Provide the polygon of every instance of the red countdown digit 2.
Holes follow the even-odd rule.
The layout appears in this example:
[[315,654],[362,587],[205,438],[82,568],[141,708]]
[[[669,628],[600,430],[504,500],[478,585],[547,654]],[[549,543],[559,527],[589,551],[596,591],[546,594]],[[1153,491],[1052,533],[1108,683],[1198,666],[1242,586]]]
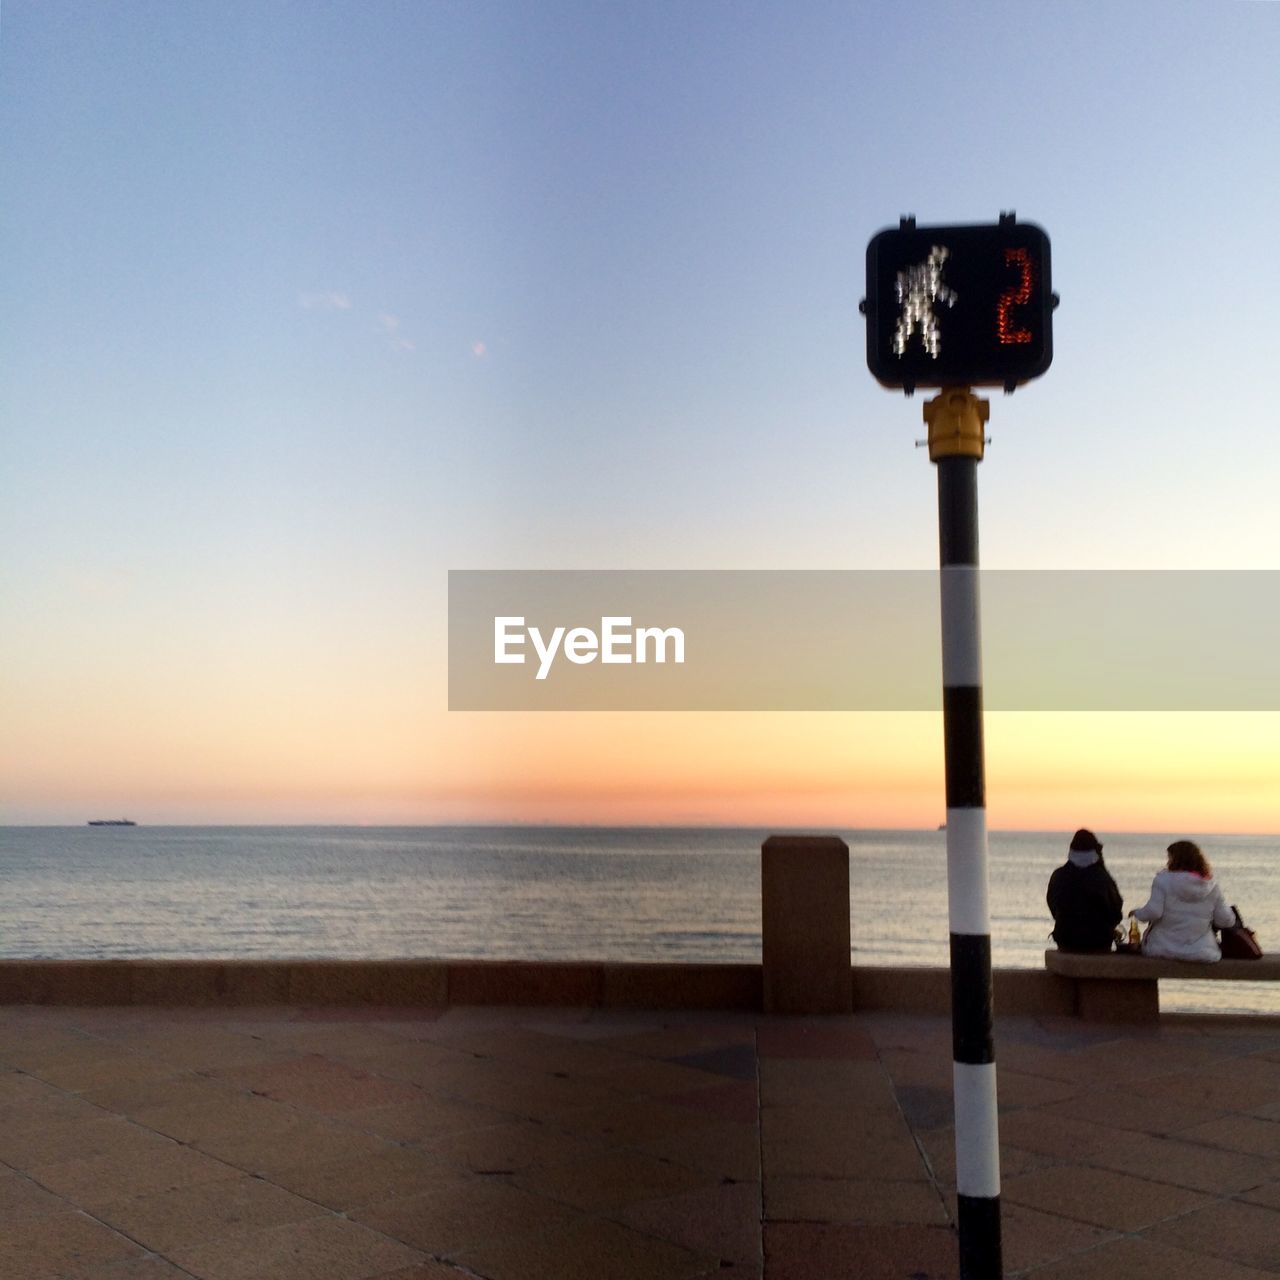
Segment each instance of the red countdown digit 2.
[[1026,328],[1015,327],[1010,318],[1010,312],[1013,307],[1025,304],[1031,299],[1033,276],[1033,264],[1027,248],[1011,248],[1004,251],[1005,264],[1019,271],[1019,280],[1017,284],[1005,290],[1000,296],[997,307],[997,331],[999,343],[1004,345],[1015,344],[1027,344],[1032,342],[1032,332]]

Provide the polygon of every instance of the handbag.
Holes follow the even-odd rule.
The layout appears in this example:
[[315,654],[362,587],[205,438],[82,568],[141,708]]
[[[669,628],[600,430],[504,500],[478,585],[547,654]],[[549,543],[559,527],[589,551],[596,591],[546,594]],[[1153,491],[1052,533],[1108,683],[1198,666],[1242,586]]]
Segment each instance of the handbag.
[[1245,925],[1237,908],[1232,904],[1232,910],[1235,916],[1235,924],[1221,929],[1221,951],[1223,959],[1237,959],[1250,960],[1262,958],[1263,952],[1256,939],[1254,932]]

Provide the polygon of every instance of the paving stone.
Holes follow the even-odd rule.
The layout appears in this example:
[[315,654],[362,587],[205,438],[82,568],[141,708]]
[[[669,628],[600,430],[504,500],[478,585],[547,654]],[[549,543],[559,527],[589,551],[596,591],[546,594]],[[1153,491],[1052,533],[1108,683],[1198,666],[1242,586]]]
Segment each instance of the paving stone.
[[417,1100],[421,1092],[410,1082],[390,1080],[353,1067],[316,1056],[311,1056],[245,1068],[238,1068],[217,1073],[219,1077],[270,1099],[325,1114],[333,1114]]
[[9,1125],[0,1130],[0,1160],[17,1169],[24,1171],[69,1160],[142,1150],[153,1150],[166,1144],[167,1140],[122,1118],[96,1111],[92,1119],[51,1123],[41,1120],[21,1126]]
[[[130,1247],[88,1266],[29,1249],[14,1272],[5,1213],[23,1226],[86,1221],[69,1203],[101,1216],[126,1213],[142,1245],[173,1231],[176,1248],[236,1247],[209,1255],[210,1277],[339,1280],[349,1265],[365,1280],[464,1280],[464,1258],[492,1256],[505,1278],[675,1276],[682,1280],[762,1280],[761,1257],[742,1243],[759,1240],[759,1195],[770,1207],[774,1275],[904,1277],[887,1261],[897,1243],[922,1276],[954,1267],[954,1205],[948,1020],[883,1014],[803,1020],[695,1013],[489,1009],[451,1011],[438,1021],[371,1011],[64,1009],[0,1010],[0,1045],[94,1085],[83,1096],[0,1066],[0,1144],[42,1144],[58,1196],[17,1173],[0,1173],[0,1277],[151,1280],[204,1273]],[[1008,1274],[1115,1275],[1130,1259],[1174,1280],[1256,1280],[1268,1263],[1212,1253],[1226,1239],[1280,1251],[1268,1232],[1280,1223],[1280,1165],[1272,1148],[1280,1107],[1274,1087],[1280,1037],[1256,1019],[1241,1027],[1105,1028],[1069,1020],[1012,1018],[998,1024],[1005,1254]],[[388,1258],[323,1234],[345,1224],[409,1249]],[[356,1106],[387,1087],[417,1086],[408,1100]],[[785,1105],[760,1105],[751,1063]],[[290,1092],[289,1101],[252,1096],[250,1084]],[[592,1212],[555,1200],[553,1190],[602,1207]],[[139,1065],[166,1053],[165,1075]],[[771,1053],[754,1056],[758,1026]],[[499,1056],[476,1058],[467,1042]]]
[[430,1029],[448,1010],[443,1006],[433,1006],[413,1005],[408,1007],[380,1009],[374,1006],[361,1006],[378,1016],[368,1020],[376,1023],[378,1028],[385,1033],[408,1039],[420,1038],[428,1034]]
[[1175,1103],[1209,1108],[1217,1111],[1248,1113],[1254,1108],[1280,1100],[1280,1088],[1239,1078],[1229,1068],[1218,1072],[1183,1073],[1149,1081],[1143,1089],[1150,1096],[1163,1098]]
[[1274,1033],[1276,1025],[1274,1017],[1268,1019],[1256,1016],[1202,1015],[1173,1014],[1162,1020],[1162,1031],[1165,1038],[1172,1042],[1180,1035],[1211,1045],[1220,1045],[1224,1052],[1267,1057],[1280,1062],[1280,1053],[1276,1046]]
[[[443,1049],[428,1042],[420,1042],[389,1050],[375,1058],[364,1058],[358,1063],[387,1078],[414,1084],[436,1096],[464,1101],[485,1102],[485,1097],[474,1096],[480,1094],[491,1096],[496,1092],[492,1077],[495,1070],[499,1072],[498,1085],[506,1085],[518,1068]],[[431,1057],[421,1052],[424,1048],[430,1052]]]
[[200,1183],[226,1179],[230,1172],[225,1164],[207,1155],[175,1143],[163,1143],[140,1153],[102,1155],[38,1167],[30,1175],[43,1186],[84,1208],[95,1212],[111,1202],[143,1195],[161,1193]]
[[507,1120],[506,1114],[489,1107],[434,1096],[420,1091],[417,1099],[393,1105],[345,1112],[338,1117],[345,1125],[385,1138],[401,1142],[424,1142],[446,1135],[494,1126]]
[[[913,1131],[913,1137],[924,1158],[925,1173],[941,1187],[955,1187],[955,1137],[953,1128],[941,1128],[924,1131]],[[1005,1177],[1010,1173],[1005,1164],[1006,1150],[1001,1148],[1001,1172]]]
[[606,1151],[574,1163],[527,1170],[513,1177],[515,1185],[557,1201],[590,1211],[610,1209],[647,1199],[662,1198],[705,1186],[710,1176],[638,1152],[628,1151]]
[[755,1049],[755,1030],[733,1025],[707,1023],[681,1026],[667,1026],[660,1029],[625,1033],[608,1041],[610,1048],[652,1058],[677,1059],[683,1056],[744,1048]]
[[607,1103],[557,1110],[553,1116],[555,1124],[576,1133],[596,1137],[611,1143],[630,1145],[644,1143],[673,1132],[686,1132],[700,1124],[709,1127],[719,1122],[718,1117],[709,1113],[699,1113],[688,1108],[659,1100],[643,1098],[629,1101],[614,1100]]
[[163,1109],[207,1105],[241,1095],[241,1091],[194,1071],[182,1071],[167,1078],[138,1081],[111,1082],[87,1091],[81,1095],[85,1100],[106,1111],[135,1117],[141,1112],[156,1112]]
[[126,1260],[141,1258],[145,1252],[137,1243],[82,1213],[67,1210],[60,1214],[6,1224],[0,1239],[0,1275],[7,1280],[95,1280],[106,1266]]
[[1036,1108],[1078,1096],[1080,1087],[1076,1082],[1059,1080],[1003,1068],[997,1063],[998,1083],[998,1102],[1002,1112],[1018,1108]]
[[0,1117],[7,1122],[21,1122],[25,1117],[35,1114],[51,1116],[60,1111],[70,1112],[73,1116],[89,1112],[90,1108],[83,1100],[39,1079],[15,1070],[0,1071]]
[[878,1061],[810,1058],[790,1059],[762,1058],[760,1064],[760,1102],[763,1107],[793,1107],[807,1105],[827,1105],[860,1110],[897,1111],[891,1079]]
[[1203,1039],[1168,1034],[1158,1026],[1149,1028],[1125,1027],[1123,1039],[1113,1043],[1101,1042],[1088,1045],[1080,1051],[1077,1060],[1081,1067],[1083,1079],[1098,1083],[1146,1083],[1175,1074],[1202,1072],[1221,1076],[1224,1065],[1232,1056],[1229,1048],[1220,1047]]
[[765,1273],[770,1280],[920,1280],[956,1280],[959,1274],[956,1236],[949,1227],[886,1225],[858,1225],[776,1222],[763,1225]]
[[[594,1007],[586,1011],[588,1016],[578,1023],[557,1023],[557,1034],[590,1042],[598,1042],[612,1046],[614,1041],[621,1037],[662,1030],[668,1014],[658,1010]],[[544,1024],[531,1020],[527,1025],[538,1027]]]
[[394,1144],[320,1118],[286,1116],[265,1124],[228,1126],[200,1136],[194,1144],[200,1150],[246,1172],[269,1177],[300,1166],[359,1159],[391,1148]]
[[762,1023],[757,1032],[757,1047],[760,1058],[779,1058],[863,1060],[877,1060],[876,1046],[865,1028],[848,1020],[834,1019],[811,1021],[797,1020],[776,1020]]
[[433,1260],[428,1261],[406,1268],[380,1274],[372,1280],[475,1280],[475,1273],[462,1270],[446,1262]]
[[910,1180],[921,1176],[924,1166],[918,1148],[900,1116],[878,1113],[858,1114],[834,1108],[770,1108],[761,1113],[762,1164],[766,1180],[779,1175],[812,1176],[859,1179],[879,1177]]
[[686,1093],[663,1094],[662,1101],[668,1104],[682,1106],[722,1119],[754,1124],[758,1121],[759,1102],[756,1081],[738,1081],[734,1080],[697,1088]]
[[296,1195],[343,1213],[359,1206],[422,1193],[441,1177],[450,1176],[452,1170],[418,1150],[393,1147],[349,1160],[306,1164],[272,1173],[271,1181]]
[[1069,1153],[1076,1158],[1083,1158],[1111,1147],[1121,1140],[1112,1130],[1102,1125],[1061,1117],[1044,1110],[1023,1110],[999,1117],[1000,1144],[1050,1154]]
[[607,1072],[594,1070],[585,1077],[605,1086],[615,1093],[625,1096],[642,1095],[656,1097],[673,1094],[686,1094],[700,1088],[717,1087],[723,1084],[724,1075],[687,1065],[666,1061],[630,1057]]
[[1088,1156],[1090,1164],[1133,1174],[1147,1179],[1220,1195],[1232,1194],[1263,1183],[1276,1167],[1276,1162],[1173,1139],[1133,1133],[1111,1146]]
[[39,1135],[40,1131],[67,1126],[81,1125],[117,1118],[111,1114],[85,1101],[77,1095],[58,1092],[56,1096],[38,1097],[30,1106],[16,1105],[0,1113],[0,1144],[12,1151],[19,1141],[29,1145],[32,1133]]
[[712,1271],[725,1276],[735,1272],[720,1270],[718,1259],[690,1251],[611,1222],[589,1219],[526,1239],[499,1242],[461,1254],[458,1262],[491,1280],[623,1280],[692,1280]]
[[1105,1088],[1092,1090],[1040,1108],[1042,1114],[1078,1120],[1114,1129],[1163,1135],[1183,1132],[1201,1125],[1217,1123],[1223,1119],[1224,1113],[1208,1107],[1199,1107],[1183,1103],[1172,1107],[1167,1098],[1152,1096],[1130,1089]]
[[431,1090],[435,1093],[483,1104],[513,1115],[535,1117],[561,1109],[571,1109],[590,1104],[607,1104],[617,1100],[618,1094],[604,1083],[578,1078],[557,1077],[514,1064],[477,1060],[473,1066],[451,1072],[448,1079]]
[[[927,1052],[909,1048],[889,1048],[880,1050],[880,1063],[896,1086],[909,1085],[951,1089],[953,1080],[952,1046],[948,1040],[945,1053]],[[1001,1077],[1005,1073],[1001,1064]]]
[[1280,1210],[1280,1179],[1252,1189],[1241,1194],[1238,1198],[1253,1203]]
[[[877,1011],[873,1016],[862,1015],[859,1020],[880,1052],[891,1049],[910,1049],[949,1058],[952,1044],[949,1020],[931,1015]],[[1006,1024],[1002,1022],[1002,1031]]]
[[1250,1116],[1233,1116],[1221,1117],[1212,1122],[1180,1130],[1178,1136],[1188,1142],[1195,1142],[1236,1152],[1280,1159],[1280,1123]]
[[333,1060],[372,1071],[384,1078],[415,1084],[433,1092],[447,1092],[450,1081],[467,1081],[481,1061],[466,1053],[456,1052],[425,1041],[412,1041],[398,1036],[396,1043],[383,1047],[365,1046],[364,1053],[352,1048],[331,1052],[328,1056]]
[[375,1069],[381,1074],[397,1078],[413,1079],[427,1071],[474,1064],[472,1055],[398,1032],[392,1033],[365,1026],[297,1026],[286,1036],[271,1034],[270,1043],[299,1055],[316,1054],[332,1060]]
[[0,1228],[6,1224],[19,1222],[68,1212],[67,1202],[20,1174],[7,1170],[0,1173]]
[[[915,1141],[923,1150],[933,1177],[941,1186],[955,1187],[955,1143],[954,1128],[914,1131]],[[1007,1178],[1063,1163],[1063,1155],[1035,1152],[1002,1144],[1000,1150],[1000,1169],[1002,1177]]]
[[[345,1060],[378,1058],[387,1053],[395,1054],[408,1046],[403,1035],[384,1026],[340,1021],[307,1019],[293,1021],[263,1032],[260,1040],[279,1053],[295,1056],[317,1055]],[[431,1055],[446,1053],[429,1046],[420,1050],[420,1060],[428,1060]]]
[[[449,1043],[482,1029],[495,1028],[502,1029],[531,1025],[543,1027],[572,1027],[594,1018],[597,1011],[583,1006],[535,1006],[512,1004],[475,1004],[471,1005],[455,1005],[445,1009],[426,1032],[428,1038],[441,1043]],[[611,1011],[615,1017],[622,1011]]]
[[446,1014],[447,1009],[442,1006],[425,1006],[419,1003],[381,1005],[369,1003],[349,1005],[327,1005],[299,1008],[291,1020],[295,1024],[354,1024],[369,1027],[381,1025],[399,1030],[422,1029],[428,1027]]
[[535,1168],[549,1168],[581,1160],[598,1154],[606,1148],[601,1142],[564,1132],[553,1126],[529,1120],[517,1120],[502,1124],[436,1136],[424,1142],[422,1147],[433,1159],[481,1174],[515,1174]]
[[1092,1249],[1105,1242],[1119,1238],[1115,1231],[1032,1209],[1002,1200],[1001,1211],[1002,1259],[1006,1274],[1021,1272],[1061,1257]]
[[168,1255],[180,1266],[204,1280],[362,1280],[425,1261],[419,1252],[346,1219],[326,1217],[309,1221],[225,1236],[217,1240],[175,1249]]
[[577,1221],[582,1215],[575,1210],[524,1190],[481,1178],[460,1176],[435,1183],[427,1193],[354,1209],[349,1216],[382,1233],[439,1258],[493,1243],[508,1242]]
[[161,1253],[183,1246],[250,1229],[300,1221],[324,1214],[323,1208],[268,1182],[243,1175],[223,1180],[207,1182],[167,1192],[108,1202],[96,1212],[102,1220],[148,1248]]
[[1200,1193],[1103,1169],[1057,1166],[1004,1180],[1001,1199],[1079,1221],[1127,1232],[1136,1232],[1172,1216],[1188,1213],[1208,1203],[1208,1197]]
[[450,1042],[453,1049],[461,1048],[479,1057],[523,1065],[545,1073],[562,1072],[574,1076],[607,1073],[634,1065],[634,1058],[611,1047],[520,1027],[479,1029],[459,1035]]
[[190,1280],[190,1273],[179,1268],[161,1257],[151,1256],[146,1258],[128,1260],[107,1265],[95,1270],[92,1280]]
[[144,1028],[123,1042],[134,1052],[177,1067],[198,1068],[208,1071],[237,1067],[277,1060],[284,1054],[281,1048],[252,1035],[219,1026],[188,1026],[172,1028]]
[[175,1066],[150,1057],[124,1052],[108,1046],[95,1047],[40,1064],[33,1072],[36,1077],[61,1089],[83,1093],[105,1085],[128,1081],[159,1080],[175,1075]]
[[[1098,1089],[1105,1086],[1101,1080],[1089,1073],[1088,1065],[1081,1060],[1079,1048],[1053,1048],[1041,1042],[1025,1043],[1010,1043],[998,1039],[996,1047],[997,1070],[1005,1069],[1055,1080],[1073,1087]],[[952,1048],[949,1041],[946,1048],[948,1058]]]
[[761,1262],[761,1188],[759,1183],[738,1183],[701,1188],[684,1194],[626,1206],[613,1215],[626,1225],[681,1246],[695,1253],[717,1258],[724,1273],[737,1277],[742,1269]]
[[380,1274],[372,1280],[475,1280],[474,1273],[457,1268],[446,1262],[434,1260],[391,1272]]
[[946,1225],[947,1214],[942,1200],[932,1183],[922,1178],[916,1181],[898,1181],[883,1179],[830,1179],[807,1177],[780,1176],[770,1178],[765,1185],[764,1210],[767,1221],[835,1223],[914,1223]]
[[42,1027],[28,1023],[5,1028],[0,1034],[0,1065],[21,1070],[39,1076],[44,1065],[60,1062],[94,1062],[104,1052],[109,1052],[111,1047],[83,1033],[67,1027]]
[[253,1020],[252,1014],[267,1019],[273,1011],[262,1008],[232,1008],[207,1005],[167,1006],[140,1004],[135,1006],[88,1006],[67,1010],[72,1024],[83,1033],[108,1041],[128,1042],[129,1038],[138,1035],[205,1026],[215,1026],[238,1031],[241,1020]]
[[1147,1239],[1129,1236],[1117,1238],[1082,1252],[1075,1253],[1028,1271],[1028,1280],[1114,1280],[1118,1277],[1151,1276],[1166,1280],[1272,1280],[1274,1274],[1156,1243]]
[[1195,1253],[1232,1261],[1264,1270],[1280,1271],[1280,1215],[1260,1205],[1233,1200],[1225,1200],[1153,1227],[1143,1234],[1149,1239]]
[[681,1065],[743,1081],[755,1082],[758,1076],[759,1066],[754,1042],[691,1052],[668,1060]]
[[927,1086],[899,1084],[894,1091],[895,1099],[909,1127],[915,1132],[948,1127],[952,1125],[955,1113],[953,1096],[951,1088],[941,1089]]
[[296,1122],[298,1118],[290,1108],[281,1103],[225,1088],[210,1091],[196,1101],[185,1100],[138,1110],[132,1117],[137,1124],[182,1142],[195,1143],[215,1134],[240,1130],[255,1132]]
[[1233,1057],[1223,1065],[1223,1071],[1234,1080],[1270,1090],[1274,1098],[1280,1099],[1280,1058],[1269,1053],[1264,1052],[1242,1057]]
[[649,1141],[635,1144],[637,1150],[712,1175],[719,1179],[730,1179],[736,1182],[759,1182],[761,1175],[760,1142],[757,1126],[730,1121],[691,1130],[668,1133]]

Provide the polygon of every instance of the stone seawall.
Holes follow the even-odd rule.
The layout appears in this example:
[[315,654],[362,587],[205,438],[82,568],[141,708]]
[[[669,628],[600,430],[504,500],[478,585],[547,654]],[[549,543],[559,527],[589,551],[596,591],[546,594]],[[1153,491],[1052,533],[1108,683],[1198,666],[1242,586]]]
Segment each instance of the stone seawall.
[[[406,959],[388,960],[14,960],[0,961],[0,1005],[137,1006],[373,1005],[377,1006],[526,1005],[637,1008],[755,1010],[763,1009],[763,970],[759,964],[636,964],[601,962]],[[853,966],[850,971],[853,1009],[943,1014],[949,1011],[950,979],[946,968]],[[1043,971],[1006,969],[995,971],[996,1010],[1011,1014],[1073,1014],[1071,981]]]

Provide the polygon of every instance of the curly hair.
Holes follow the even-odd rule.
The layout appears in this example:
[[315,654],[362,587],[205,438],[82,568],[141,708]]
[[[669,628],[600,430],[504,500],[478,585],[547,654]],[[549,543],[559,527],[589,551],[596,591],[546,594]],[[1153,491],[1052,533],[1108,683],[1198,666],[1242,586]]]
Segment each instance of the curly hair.
[[1206,879],[1212,878],[1212,871],[1209,863],[1196,843],[1185,840],[1175,842],[1168,847],[1168,869],[1172,871],[1186,871],[1195,873]]

